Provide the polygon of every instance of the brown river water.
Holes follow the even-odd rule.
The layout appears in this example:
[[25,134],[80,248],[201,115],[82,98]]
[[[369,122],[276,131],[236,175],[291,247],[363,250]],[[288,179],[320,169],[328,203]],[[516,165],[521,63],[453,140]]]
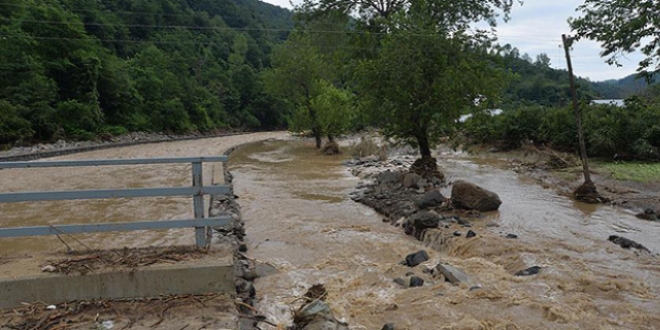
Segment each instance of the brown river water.
[[[607,206],[593,206],[576,203],[513,172],[500,169],[501,160],[482,160],[455,153],[440,155],[441,167],[450,180],[465,179],[497,192],[504,202],[499,211],[474,222],[474,228],[480,235],[475,239],[443,239],[430,233],[425,241],[440,251],[429,251],[432,259],[424,265],[432,266],[440,260],[456,265],[471,275],[471,283],[460,286],[439,282],[422,274],[420,267],[412,269],[397,264],[408,254],[425,247],[423,243],[403,234],[402,230],[382,222],[381,217],[368,208],[351,201],[348,196],[359,181],[340,165],[343,156],[330,157],[317,155],[309,143],[297,141],[269,141],[252,144],[233,153],[229,165],[236,178],[235,186],[246,223],[251,257],[274,264],[281,272],[257,280],[258,308],[275,322],[288,322],[290,315],[290,305],[314,283],[323,283],[329,291],[328,299],[337,317],[349,323],[352,329],[379,329],[386,323],[392,322],[401,329],[660,329],[657,298],[660,291],[660,267],[655,256],[634,254],[607,241],[608,235],[619,234],[646,244],[653,251],[660,251],[660,243],[655,237],[660,231],[660,224],[641,221],[627,212]],[[428,281],[424,287],[405,289],[394,283],[392,278],[403,277],[411,270]],[[512,273],[533,265],[545,267],[540,275],[529,277],[513,277]],[[502,238],[507,232],[519,235],[517,240]],[[488,221],[500,224],[498,228],[486,228]],[[472,285],[480,285],[482,289],[470,291]]]
[[[448,238],[440,231],[428,233],[425,243],[438,249],[433,250],[386,222],[372,210],[350,200],[349,195],[358,182],[340,162],[347,156],[319,156],[309,142],[287,139],[254,142],[231,154],[229,165],[246,223],[249,257],[275,265],[279,272],[257,280],[258,308],[272,321],[283,324],[290,320],[290,307],[314,283],[323,283],[329,292],[328,299],[336,317],[349,323],[351,329],[378,329],[391,322],[401,329],[660,329],[660,265],[656,256],[639,254],[621,248],[607,241],[608,235],[617,234],[639,241],[654,252],[660,251],[660,224],[638,220],[628,212],[608,206],[591,206],[575,203],[515,173],[501,169],[499,160],[482,160],[461,154],[447,153],[439,157],[441,168],[450,180],[465,179],[497,192],[503,201],[499,211],[473,222],[476,238]],[[154,199],[0,204],[0,226],[6,226],[185,218],[193,216],[190,199]],[[81,168],[64,172],[60,169],[0,170],[0,191],[91,189],[118,187],[143,187],[190,184],[190,166],[156,166]],[[284,138],[283,133],[264,133],[254,135],[157,144],[107,150],[62,157],[68,159],[194,156],[213,156],[236,144],[270,138]],[[76,236],[86,244],[97,247],[193,244],[192,230],[170,230],[163,232],[140,232]],[[55,236],[34,239],[0,240],[0,256],[30,255],[36,250],[65,250]],[[421,272],[424,266],[432,267],[441,259],[470,273],[470,283],[458,286],[438,281]],[[398,264],[407,254],[423,248],[429,252],[431,260],[413,269]],[[405,289],[391,281],[411,271],[427,280],[424,287]],[[545,267],[538,276],[514,277],[512,273],[532,265]],[[218,168],[205,168],[206,182]],[[504,239],[505,233],[516,233],[520,239]],[[485,227],[488,222],[498,223],[500,227]],[[447,230],[467,230],[456,226]],[[470,291],[476,284],[483,288]]]

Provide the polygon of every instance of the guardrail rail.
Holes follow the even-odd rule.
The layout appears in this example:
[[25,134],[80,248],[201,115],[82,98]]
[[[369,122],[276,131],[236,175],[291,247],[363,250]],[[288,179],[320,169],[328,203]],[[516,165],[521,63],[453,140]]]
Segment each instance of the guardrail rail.
[[214,157],[159,158],[143,159],[118,159],[59,161],[17,162],[0,162],[0,169],[106,166],[130,165],[165,164],[192,164],[192,186],[186,187],[138,188],[122,189],[86,190],[0,193],[0,203],[28,202],[34,201],[81,200],[116,198],[163,197],[174,196],[193,196],[194,219],[176,220],[161,220],[117,223],[79,224],[67,225],[0,228],[0,238],[38,236],[49,235],[105,232],[179,228],[194,227],[196,245],[201,248],[208,246],[207,238],[210,227],[227,225],[232,220],[228,217],[204,217],[204,195],[228,194],[232,191],[229,185],[218,185],[204,186],[202,162],[227,162],[227,156]]

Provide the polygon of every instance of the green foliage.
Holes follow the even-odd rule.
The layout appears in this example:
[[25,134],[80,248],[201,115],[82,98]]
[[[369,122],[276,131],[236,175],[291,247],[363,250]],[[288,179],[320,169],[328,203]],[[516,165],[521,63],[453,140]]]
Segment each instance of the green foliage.
[[[648,106],[637,103],[628,103],[624,108],[611,105],[582,105],[583,119],[583,126],[588,154],[592,156],[598,156],[610,159],[615,158],[632,158],[648,160],[660,160],[660,126],[656,123],[660,122],[660,108],[657,104]],[[521,107],[505,111],[500,115],[492,117],[485,115],[476,115],[467,120],[463,128],[465,135],[473,141],[481,143],[495,143],[504,148],[516,148],[526,141],[547,145],[553,148],[563,150],[577,150],[577,136],[572,109],[568,106],[560,108],[534,107]]]
[[194,130],[206,131],[230,125],[235,127],[264,128],[283,127],[288,116],[281,110],[281,104],[265,93],[260,74],[269,61],[270,49],[286,37],[281,31],[292,26],[292,14],[285,9],[252,0],[210,1],[157,1],[64,0],[26,1],[13,0],[0,5],[0,101],[4,110],[1,129],[2,143],[10,143],[21,140],[49,140],[64,137],[86,139],[104,131],[108,126],[120,128],[115,131],[140,130],[182,132]]
[[31,137],[33,133],[30,122],[20,116],[21,107],[13,105],[6,101],[0,99],[0,145]]
[[319,86],[320,92],[315,98],[311,100],[310,106],[315,109],[318,115],[317,119],[319,123],[322,133],[329,136],[337,136],[347,131],[355,118],[354,114],[355,112],[353,104],[353,95],[347,91],[336,87],[326,81],[321,81]]
[[587,0],[577,9],[583,12],[584,16],[568,21],[579,37],[590,39],[599,42],[604,50],[601,54],[606,57],[609,64],[620,65],[618,60],[622,54],[632,52],[638,49],[642,51],[647,57],[639,63],[638,71],[649,75],[654,72],[660,72],[660,36],[659,32],[660,26],[660,8],[656,0],[613,0],[609,1]]
[[635,162],[618,162],[616,163],[596,163],[596,168],[607,171],[607,172],[611,173],[612,177],[618,180],[628,180],[640,182],[652,182],[660,180],[660,163],[647,164]]
[[[447,134],[461,113],[477,107],[474,101],[480,99],[482,107],[496,103],[504,74],[485,58],[484,54],[469,45],[463,36],[457,35],[451,37],[437,32],[431,27],[417,26],[414,30],[396,29],[384,37],[376,59],[363,62],[360,72],[360,86],[364,92],[365,108],[383,129],[384,134],[389,137],[394,137],[419,147],[423,155],[430,155],[429,149],[443,136]],[[425,36],[411,38],[411,34]]]
[[[273,67],[264,74],[264,82],[266,90],[273,98],[280,98],[288,105],[292,114],[289,129],[299,132],[310,130],[316,138],[318,148],[322,134],[330,138],[344,132],[351,125],[354,115],[352,94],[346,90],[342,82],[347,79],[343,74],[346,64],[347,53],[340,47],[327,48],[329,42],[336,43],[337,47],[347,42],[347,35],[342,33],[342,29],[347,29],[348,19],[347,15],[338,15],[311,22],[299,22],[300,26],[294,30],[287,41],[274,49],[271,59]],[[319,36],[306,33],[304,29],[332,29],[338,33]]]

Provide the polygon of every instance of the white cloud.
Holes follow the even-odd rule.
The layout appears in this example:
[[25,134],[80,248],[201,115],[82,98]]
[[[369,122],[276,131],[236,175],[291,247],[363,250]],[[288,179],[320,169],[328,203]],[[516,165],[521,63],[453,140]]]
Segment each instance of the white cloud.
[[[497,29],[500,44],[508,43],[519,49],[521,54],[528,53],[532,58],[541,53],[545,53],[550,57],[552,66],[558,68],[566,68],[566,62],[561,42],[561,34],[570,34],[571,30],[567,22],[569,17],[578,17],[581,13],[574,11],[584,0],[525,0],[522,6],[516,5],[512,12],[510,21],[499,25]],[[597,43],[587,40],[580,40],[573,48],[571,52],[575,74],[596,81],[621,78],[635,72],[638,62],[644,57],[639,53],[630,54],[621,60],[623,67],[609,66],[600,56],[601,48]],[[266,0],[270,3],[287,8],[293,7],[288,0]],[[299,4],[300,0],[293,0],[295,4]]]

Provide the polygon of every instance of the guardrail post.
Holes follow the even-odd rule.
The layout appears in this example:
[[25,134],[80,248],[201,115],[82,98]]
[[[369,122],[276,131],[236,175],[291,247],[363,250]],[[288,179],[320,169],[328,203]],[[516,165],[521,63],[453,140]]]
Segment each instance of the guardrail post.
[[[203,185],[202,166],[202,162],[192,162],[193,187],[200,190],[193,196],[194,210],[194,217],[196,220],[204,218],[204,196],[201,190]],[[206,227],[195,227],[195,237],[196,245],[201,248],[205,248],[207,244],[206,239],[207,241]]]

